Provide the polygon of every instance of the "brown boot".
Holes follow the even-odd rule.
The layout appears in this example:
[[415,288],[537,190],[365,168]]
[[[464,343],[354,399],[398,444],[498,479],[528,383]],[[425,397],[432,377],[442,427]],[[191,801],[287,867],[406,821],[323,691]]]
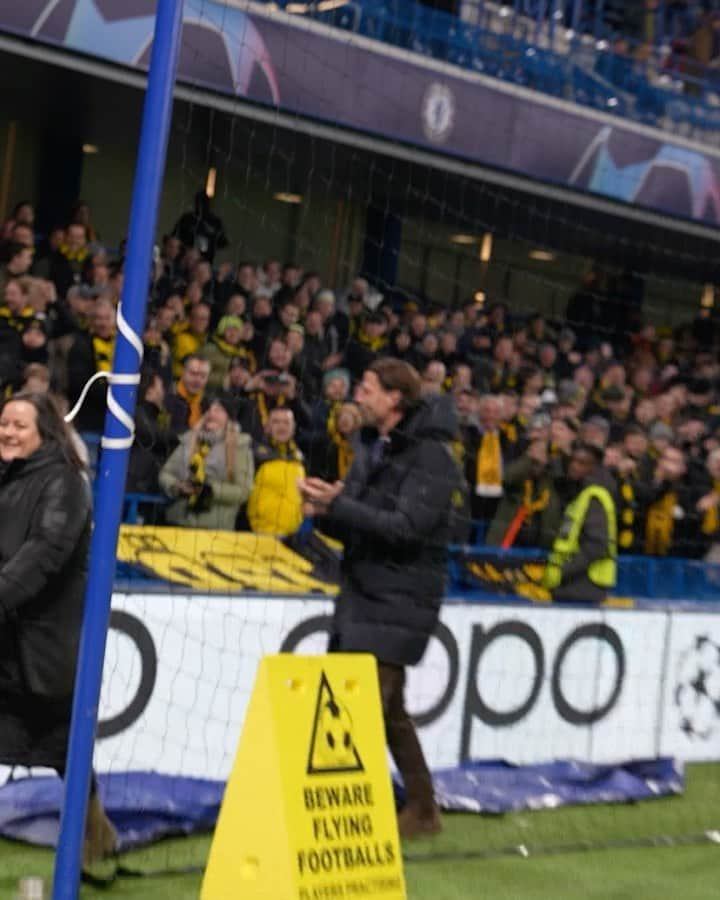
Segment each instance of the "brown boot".
[[117,841],[117,832],[107,817],[97,792],[93,792],[90,796],[86,824],[86,834],[83,852],[83,863],[84,867],[90,866],[110,856],[115,852]]
[[442,830],[442,822],[439,810],[437,806],[427,809],[423,809],[407,804],[398,815],[398,825],[400,837],[404,839],[410,839],[438,835]]

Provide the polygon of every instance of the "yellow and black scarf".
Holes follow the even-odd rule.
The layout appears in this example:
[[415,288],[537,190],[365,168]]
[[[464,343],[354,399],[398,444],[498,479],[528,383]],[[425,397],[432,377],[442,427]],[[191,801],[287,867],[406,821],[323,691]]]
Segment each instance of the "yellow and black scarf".
[[203,415],[202,406],[203,393],[191,394],[181,380],[176,383],[176,394],[185,400],[189,407],[188,424],[190,428],[194,428],[199,422]]
[[542,489],[534,498],[535,484],[532,479],[526,479],[523,484],[523,500],[508,527],[501,541],[501,547],[505,549],[512,547],[518,534],[523,526],[529,523],[535,513],[540,512],[547,507],[550,497],[550,492],[548,488]]
[[387,342],[387,337],[383,335],[373,338],[372,338],[366,333],[364,329],[361,329],[358,334],[358,341],[373,352],[378,352],[386,346]]
[[247,362],[249,371],[254,374],[257,367],[256,358],[253,352],[243,345],[233,345],[216,335],[213,339],[213,343],[219,348],[228,359],[241,358]]
[[111,371],[112,362],[115,348],[116,336],[113,334],[112,338],[106,339],[101,338],[98,336],[93,336],[92,340],[96,371],[100,371],[107,372]]
[[503,467],[500,434],[496,431],[487,431],[482,436],[476,458],[476,478],[475,491],[477,495],[489,497],[500,497],[502,493],[502,485]]
[[192,509],[197,506],[202,495],[202,488],[205,484],[206,480],[206,466],[205,462],[210,450],[210,443],[202,439],[198,441],[194,451],[189,460],[190,479],[194,485],[199,487],[188,498],[188,507]]
[[347,438],[340,433],[336,426],[336,419],[337,411],[343,404],[338,401],[333,403],[327,422],[327,431],[337,451],[337,471],[339,480],[344,480],[351,466],[354,456],[353,448]]
[[279,459],[297,461],[302,461],[303,456],[295,441],[291,439],[289,442],[278,442],[270,439],[269,444],[273,449]]
[[645,552],[649,555],[667,555],[671,548],[674,526],[674,509],[677,503],[677,494],[673,491],[668,491],[648,508],[645,537]]
[[4,305],[0,307],[0,318],[6,321],[8,326],[20,332],[24,332],[30,324],[36,317],[35,310],[29,306],[25,307],[19,314],[13,314],[8,307]]
[[[261,391],[255,394],[255,400],[261,424],[264,426],[268,423],[269,411],[266,398],[264,393]],[[276,400],[275,406],[284,407],[287,402],[285,395],[281,394],[275,398]]]
[[620,500],[618,512],[618,519],[620,527],[618,535],[618,544],[620,548],[626,551],[630,550],[633,546],[635,542],[636,499],[633,484],[627,480],[620,481],[620,488],[619,492]]
[[72,251],[66,243],[62,243],[59,248],[59,252],[64,258],[70,262],[83,263],[89,255],[89,251],[87,246],[85,246],[76,251]]
[[512,421],[501,423],[500,428],[505,438],[509,444],[515,444],[518,440],[518,432],[516,424]]

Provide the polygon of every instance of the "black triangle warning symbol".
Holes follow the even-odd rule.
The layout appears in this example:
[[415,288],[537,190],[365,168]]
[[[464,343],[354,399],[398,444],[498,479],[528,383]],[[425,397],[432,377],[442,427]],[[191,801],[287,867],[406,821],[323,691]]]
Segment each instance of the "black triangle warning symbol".
[[324,671],[320,679],[307,766],[307,774],[317,774],[363,772],[364,767],[355,745],[352,719],[348,710],[341,702],[337,701]]

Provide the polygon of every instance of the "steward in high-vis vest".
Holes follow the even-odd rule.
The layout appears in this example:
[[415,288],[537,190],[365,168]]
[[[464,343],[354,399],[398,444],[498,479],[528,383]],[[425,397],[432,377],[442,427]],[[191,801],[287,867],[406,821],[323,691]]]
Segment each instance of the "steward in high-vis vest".
[[603,484],[601,474],[602,450],[591,444],[577,443],[573,448],[568,470],[569,478],[578,485],[578,492],[565,509],[564,520],[549,557],[544,574],[544,586],[550,590],[554,601],[602,602],[616,583],[617,525],[615,502],[610,489]]

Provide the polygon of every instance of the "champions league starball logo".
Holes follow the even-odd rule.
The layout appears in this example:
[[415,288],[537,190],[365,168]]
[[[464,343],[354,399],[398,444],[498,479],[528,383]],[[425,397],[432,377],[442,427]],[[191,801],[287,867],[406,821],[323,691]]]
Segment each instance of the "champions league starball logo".
[[705,635],[698,635],[691,646],[681,654],[678,665],[674,699],[679,716],[679,728],[691,741],[708,741],[716,734],[720,725],[720,644]]
[[720,220],[720,183],[715,166],[702,151],[670,143],[661,143],[621,129],[607,126],[600,129],[581,156],[569,177],[569,185],[631,203],[667,211],[673,214],[702,220],[717,224]]
[[[250,17],[240,9],[210,0],[185,0],[183,10],[183,35],[178,74],[186,80],[226,90],[240,96],[247,95],[257,74],[264,80],[269,101],[276,105],[280,102],[279,86],[271,58],[262,36]],[[70,48],[112,60],[125,65],[147,67],[154,34],[156,0],[75,0],[61,43]],[[58,0],[47,0],[30,33],[42,35]]]
[[433,82],[424,93],[422,104],[422,120],[424,133],[429,139],[437,143],[445,141],[451,132],[455,119],[455,98],[450,88],[437,82]]

